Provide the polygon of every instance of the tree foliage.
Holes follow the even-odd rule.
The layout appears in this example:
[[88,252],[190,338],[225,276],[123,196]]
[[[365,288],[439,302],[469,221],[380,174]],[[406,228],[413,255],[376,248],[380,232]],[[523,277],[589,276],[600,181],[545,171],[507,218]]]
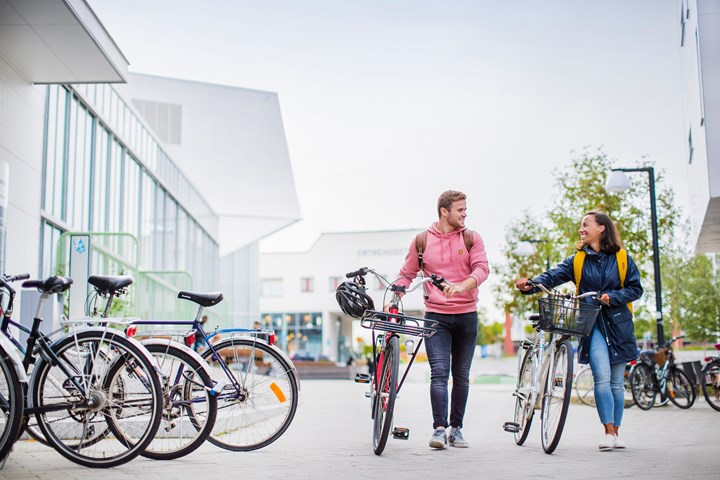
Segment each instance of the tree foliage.
[[[573,156],[569,166],[555,171],[554,202],[543,215],[534,215],[527,211],[511,222],[506,231],[505,264],[496,267],[500,281],[496,284],[497,306],[508,312],[522,314],[535,308],[534,302],[518,292],[513,286],[518,277],[534,277],[546,269],[546,263],[556,264],[576,251],[580,221],[589,211],[598,211],[608,214],[615,222],[625,247],[639,268],[645,294],[636,306],[635,315],[637,320],[654,324],[655,300],[649,175],[645,172],[628,173],[631,189],[622,193],[610,193],[605,190],[606,179],[611,169],[620,167],[601,150],[593,152],[586,150]],[[713,277],[712,266],[706,257],[690,257],[688,242],[680,227],[686,225],[681,212],[674,202],[674,192],[664,184],[665,172],[655,170],[658,241],[662,266],[663,311],[668,313],[672,323],[688,328],[688,334],[698,339],[713,328],[717,330],[717,311],[712,318],[713,327],[708,326],[707,316],[712,314],[715,302],[710,300],[719,293],[711,288],[701,293],[699,281]],[[535,252],[528,256],[520,256],[516,250],[521,240],[534,240]],[[644,159],[636,165],[621,164],[625,168],[651,167],[650,163]],[[682,285],[697,286],[696,291],[689,288],[683,291]]]

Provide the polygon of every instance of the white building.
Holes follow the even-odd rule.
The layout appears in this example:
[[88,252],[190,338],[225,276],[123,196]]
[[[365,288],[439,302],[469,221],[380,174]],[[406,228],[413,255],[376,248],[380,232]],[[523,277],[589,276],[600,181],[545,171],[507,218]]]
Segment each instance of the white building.
[[[260,253],[261,294],[260,307],[265,323],[276,330],[280,344],[291,354],[314,359],[323,358],[345,363],[351,350],[357,348],[356,339],[361,336],[369,344],[370,334],[353,319],[342,312],[335,299],[335,289],[345,279],[345,274],[363,267],[372,268],[390,281],[395,280],[410,246],[419,230],[333,233],[324,233],[308,251],[297,253]],[[422,316],[424,311],[422,294],[420,289],[403,298],[405,314]],[[385,288],[370,274],[365,277],[370,288],[369,293],[378,309],[382,309]]]
[[693,244],[697,252],[720,252],[720,0],[678,0],[679,10],[681,55],[687,146],[687,155],[685,159],[688,165]]
[[[57,273],[68,274],[70,251],[69,233],[81,233],[92,239],[87,262],[91,274],[131,273],[136,279],[134,314],[154,318],[179,314],[177,289],[224,290],[226,299],[217,315],[218,323],[246,325],[259,316],[258,240],[299,219],[299,211],[276,93],[127,73],[128,61],[84,0],[0,0],[0,239],[0,262],[5,273],[29,272],[35,278]],[[86,278],[75,278],[74,289]]]

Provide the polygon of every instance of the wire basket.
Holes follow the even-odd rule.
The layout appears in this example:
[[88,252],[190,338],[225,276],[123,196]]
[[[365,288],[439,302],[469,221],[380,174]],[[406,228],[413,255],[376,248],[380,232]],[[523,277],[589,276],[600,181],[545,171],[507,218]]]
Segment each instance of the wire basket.
[[560,296],[543,297],[538,300],[540,317],[538,327],[545,331],[577,336],[586,336],[590,334],[594,325],[597,316],[600,310],[600,306],[582,302],[576,299],[560,297]]

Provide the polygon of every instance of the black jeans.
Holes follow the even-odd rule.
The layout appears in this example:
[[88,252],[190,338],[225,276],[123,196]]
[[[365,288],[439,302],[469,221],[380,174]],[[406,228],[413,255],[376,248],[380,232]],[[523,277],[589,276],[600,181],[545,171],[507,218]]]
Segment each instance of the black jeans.
[[[478,330],[478,319],[477,312],[451,315],[427,312],[425,318],[438,321],[437,331],[433,336],[426,339],[426,349],[431,370],[431,379],[430,392],[433,417],[433,428],[450,426],[459,428],[463,427],[463,421],[469,390],[469,374],[474,352]],[[448,383],[450,372],[453,379],[450,414],[450,421],[448,425]]]

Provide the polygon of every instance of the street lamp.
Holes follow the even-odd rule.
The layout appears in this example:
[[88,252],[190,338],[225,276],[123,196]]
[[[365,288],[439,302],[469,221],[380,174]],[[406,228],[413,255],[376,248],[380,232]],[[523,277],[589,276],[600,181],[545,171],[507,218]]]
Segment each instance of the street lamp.
[[[541,243],[547,243],[549,240],[539,239],[521,239],[518,243],[515,249],[515,254],[522,256],[529,256],[535,253],[538,249],[532,244]],[[546,260],[546,270],[550,270],[550,259],[549,256]]]
[[630,187],[630,182],[624,172],[647,172],[649,177],[649,187],[651,210],[653,257],[655,288],[656,318],[658,348],[664,345],[664,337],[661,287],[660,264],[658,234],[654,167],[643,167],[641,168],[621,168],[613,169],[608,176],[605,187],[608,192],[626,192]]

